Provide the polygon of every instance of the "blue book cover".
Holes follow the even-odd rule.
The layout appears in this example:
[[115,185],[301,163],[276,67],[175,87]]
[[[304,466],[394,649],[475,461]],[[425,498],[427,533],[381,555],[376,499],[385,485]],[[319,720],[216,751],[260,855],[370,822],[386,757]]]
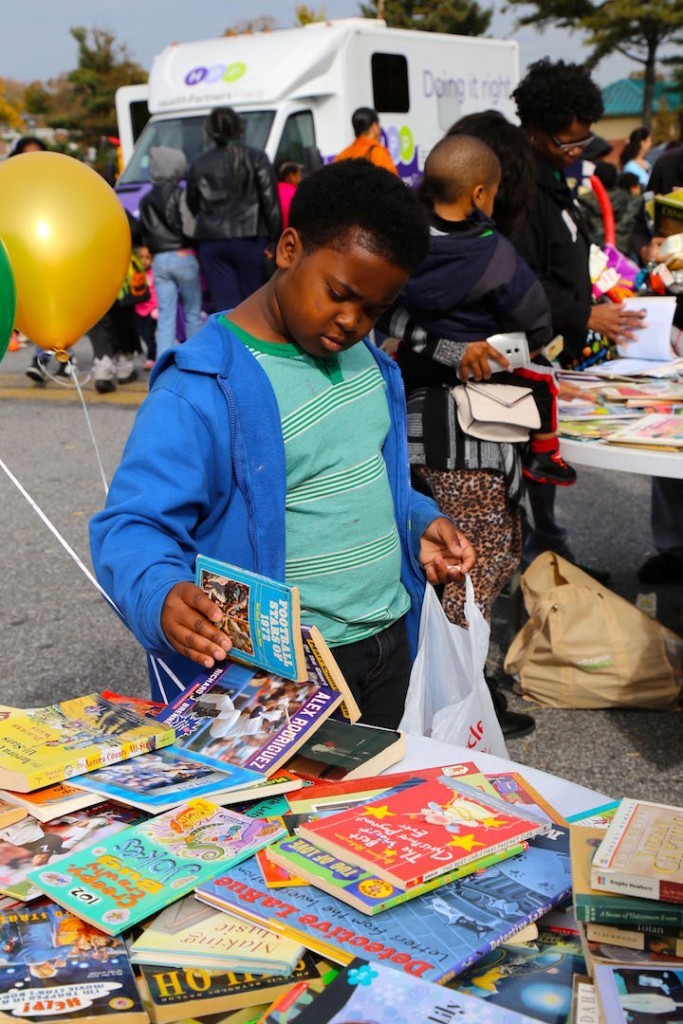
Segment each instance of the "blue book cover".
[[233,659],[295,681],[304,682],[307,676],[301,632],[299,592],[297,588],[236,566],[200,555],[196,559],[195,582],[221,610],[223,617],[217,625],[234,644],[230,655]]
[[239,766],[233,766],[175,746],[170,746],[95,771],[78,780],[81,788],[142,809],[154,814],[168,810],[191,798],[204,796],[222,804],[218,796],[263,783],[263,776]]
[[283,888],[276,891],[266,889],[254,859],[243,863],[197,887],[196,896],[207,903],[263,923],[296,939],[312,950],[346,965],[357,954],[415,977],[442,983],[459,973],[570,895],[571,883],[567,830],[556,825],[549,833],[531,839],[527,851],[471,876],[445,884],[429,893],[386,910],[372,918],[312,886]]
[[505,944],[487,954],[473,967],[450,982],[449,986],[483,1000],[500,1009],[529,1014],[545,1024],[565,1024],[571,1009],[573,978],[575,974],[586,974],[586,967],[579,937],[541,931],[536,942],[523,945]]
[[372,964],[357,958],[333,980],[296,1018],[298,1024],[386,1024],[413,1024],[417,1022],[445,1024],[456,1021],[465,1021],[472,1024],[533,1024],[534,1018],[496,1008],[472,996],[442,987],[425,980],[404,975],[399,975],[382,964]]
[[653,1024],[657,1022],[679,1024],[683,1019],[683,970],[664,967],[655,967],[616,965],[596,965],[594,971],[594,981],[604,1020],[610,1024]]
[[243,815],[200,798],[196,798],[62,859],[55,868],[38,868],[28,876],[46,895],[75,914],[109,934],[116,935],[191,892],[199,882],[205,881],[254,853],[285,833],[281,825]]
[[19,906],[0,912],[0,1019],[43,1022],[105,1019],[123,1024],[146,1024],[148,1018],[142,1006],[124,944],[120,939],[105,934],[53,904],[46,904],[29,909]]

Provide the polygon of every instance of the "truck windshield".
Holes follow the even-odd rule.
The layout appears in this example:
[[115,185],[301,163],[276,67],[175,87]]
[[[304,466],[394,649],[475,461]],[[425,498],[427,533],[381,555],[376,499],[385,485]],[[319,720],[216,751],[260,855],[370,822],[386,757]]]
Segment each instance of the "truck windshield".
[[[149,154],[152,147],[165,146],[180,149],[185,153],[188,164],[200,153],[212,145],[203,130],[205,116],[197,116],[150,120],[137,142],[130,161],[119,178],[117,184],[137,184],[149,181]],[[276,112],[263,110],[240,112],[244,127],[243,141],[248,145],[261,149],[265,148]]]

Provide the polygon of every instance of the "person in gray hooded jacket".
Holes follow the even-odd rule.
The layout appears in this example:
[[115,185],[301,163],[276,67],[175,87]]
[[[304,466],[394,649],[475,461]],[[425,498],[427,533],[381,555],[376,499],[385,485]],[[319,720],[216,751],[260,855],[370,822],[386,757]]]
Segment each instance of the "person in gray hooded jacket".
[[201,310],[201,287],[199,266],[194,250],[189,247],[183,229],[180,180],[185,176],[187,165],[184,153],[172,147],[151,147],[149,173],[153,187],[143,198],[140,204],[140,220],[146,244],[153,256],[152,267],[158,302],[158,317],[156,337],[157,358],[176,341],[176,331],[178,296],[182,302],[185,324],[185,333],[188,338],[198,331],[202,325]]

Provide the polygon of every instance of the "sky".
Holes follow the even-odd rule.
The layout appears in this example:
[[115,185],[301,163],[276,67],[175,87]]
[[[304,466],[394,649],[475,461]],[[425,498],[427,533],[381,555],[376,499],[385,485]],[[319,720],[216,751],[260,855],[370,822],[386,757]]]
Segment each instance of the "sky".
[[[125,43],[131,56],[148,71],[155,54],[170,43],[205,39],[222,34],[227,27],[250,17],[267,14],[276,18],[280,28],[294,25],[297,0],[15,0],[4,0],[3,6],[11,8],[11,14],[6,14],[0,39],[0,75],[23,82],[44,81],[77,66],[77,46],[68,29],[75,26],[96,27],[111,31],[119,43]],[[533,28],[515,30],[515,14],[503,14],[504,0],[479,0],[483,7],[493,6],[496,12],[488,34],[497,37],[515,38],[519,41],[522,73],[528,64],[544,56],[581,62],[587,53],[580,36],[555,29],[545,29],[542,33]],[[619,55],[605,60],[594,73],[596,81],[603,86],[638,69],[638,65]],[[353,17],[359,14],[359,0],[309,0],[308,6],[318,11],[322,8],[329,18]]]

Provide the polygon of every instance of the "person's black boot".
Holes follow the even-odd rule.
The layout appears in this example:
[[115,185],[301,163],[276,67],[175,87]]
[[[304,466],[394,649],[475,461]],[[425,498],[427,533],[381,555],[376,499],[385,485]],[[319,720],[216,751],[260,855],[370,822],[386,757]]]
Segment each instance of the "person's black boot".
[[495,681],[486,676],[486,681],[491,695],[496,715],[505,739],[520,738],[531,733],[535,728],[535,719],[530,715],[509,710],[506,696]]

